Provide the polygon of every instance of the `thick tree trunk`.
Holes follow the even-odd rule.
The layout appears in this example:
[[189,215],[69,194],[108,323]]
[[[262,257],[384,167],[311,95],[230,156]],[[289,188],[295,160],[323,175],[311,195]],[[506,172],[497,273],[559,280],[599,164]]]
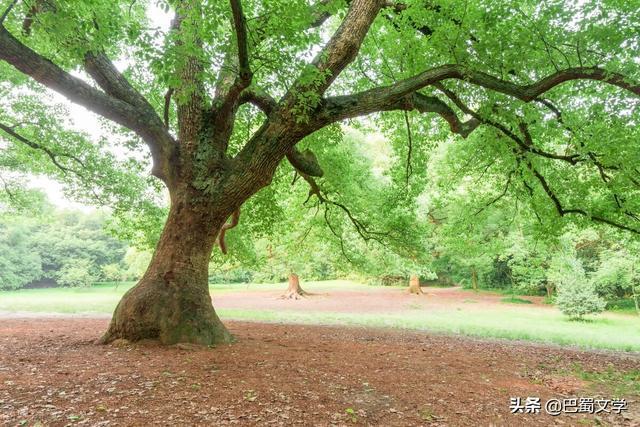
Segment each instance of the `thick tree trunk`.
[[182,342],[207,345],[232,341],[232,337],[214,311],[208,287],[208,264],[215,239],[228,214],[217,212],[209,206],[180,202],[173,203],[164,229],[150,265],[139,283],[126,293],[116,308],[109,328],[100,341],[106,344],[116,339],[135,341],[146,339],[158,340],[164,344],[173,344]]
[[423,294],[423,292],[420,285],[419,277],[416,275],[412,275],[410,278],[409,289],[410,294],[415,294],[419,295]]
[[289,284],[286,293],[280,298],[287,299],[295,299],[295,300],[299,299],[307,294],[301,287],[298,275],[294,273],[290,273],[288,282]]

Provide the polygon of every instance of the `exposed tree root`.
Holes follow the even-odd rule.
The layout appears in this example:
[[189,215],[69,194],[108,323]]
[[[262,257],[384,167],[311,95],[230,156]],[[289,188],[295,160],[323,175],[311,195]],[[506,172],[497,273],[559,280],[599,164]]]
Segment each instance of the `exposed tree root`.
[[424,293],[421,288],[420,285],[419,277],[415,275],[412,275],[410,279],[409,288],[409,293],[417,295],[423,295]]
[[279,298],[284,299],[292,299],[297,300],[305,297],[306,296],[311,295],[302,289],[300,285],[299,278],[296,274],[292,273],[289,276],[289,284],[286,292]]

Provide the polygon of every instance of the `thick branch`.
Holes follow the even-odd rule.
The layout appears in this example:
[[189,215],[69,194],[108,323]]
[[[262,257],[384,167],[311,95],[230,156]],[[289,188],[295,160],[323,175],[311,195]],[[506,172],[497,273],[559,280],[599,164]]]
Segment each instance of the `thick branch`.
[[239,70],[239,78],[248,86],[251,80],[251,71],[249,61],[248,44],[248,40],[246,24],[246,19],[243,13],[241,2],[240,0],[230,0],[234,23],[237,43]]
[[154,111],[148,102],[129,82],[115,66],[109,58],[102,52],[94,53],[89,51],[85,56],[84,67],[87,72],[106,93],[116,98],[138,107]]
[[154,175],[167,180],[167,173],[164,167],[173,148],[174,141],[166,132],[161,124],[157,122],[157,115],[148,111],[142,111],[136,106],[94,88],[82,80],[68,73],[47,59],[38,54],[20,42],[4,28],[0,26],[0,59],[12,65],[17,69],[47,87],[63,95],[73,102],[78,104],[137,133],[149,145],[154,161]]
[[326,45],[316,56],[311,65],[316,68],[319,79],[310,84],[302,83],[300,79],[296,82],[288,95],[310,91],[322,95],[348,64],[354,60],[370,27],[383,5],[381,0],[353,0],[345,17],[340,26]]
[[225,223],[222,227],[219,233],[218,240],[219,245],[222,253],[226,255],[227,253],[227,248],[225,240],[225,235],[227,231],[237,226],[239,222],[240,212],[239,208],[233,212],[230,223]]
[[221,75],[222,80],[219,83],[217,90],[220,97],[219,105],[215,108],[213,112],[216,122],[219,126],[226,123],[237,107],[240,96],[245,89],[250,86],[252,79],[252,73],[249,61],[249,44],[247,32],[246,21],[240,0],[230,0],[236,37],[238,71],[231,85],[225,92],[221,92],[224,82],[232,76],[225,77]]
[[302,176],[320,177],[324,176],[324,172],[319,164],[315,155],[311,150],[307,150],[300,152],[297,148],[293,147],[286,155],[288,160],[291,164]]
[[174,92],[174,88],[169,88],[165,94],[164,99],[163,119],[165,128],[169,130],[170,120],[169,116],[170,112],[171,104],[171,99]]
[[257,87],[253,86],[252,87],[245,89],[242,93],[239,100],[239,104],[243,104],[248,102],[254,105],[260,109],[268,116],[277,108],[277,101],[269,94],[265,91]]
[[[551,89],[565,82],[575,80],[592,80],[601,81],[619,87],[636,95],[640,96],[640,85],[631,81],[623,75],[606,71],[596,67],[585,67],[571,68],[559,71],[530,85],[518,85],[511,82],[499,79],[483,72],[471,70],[460,65],[451,64],[433,68],[415,76],[384,87],[379,87],[351,95],[326,98],[328,104],[351,104],[349,109],[354,112],[343,112],[347,117],[388,110],[388,105],[392,100],[404,97],[411,94],[424,87],[449,79],[463,80],[469,83],[512,96],[526,102],[530,102]],[[335,120],[342,120],[339,115]]]
[[458,116],[446,103],[435,97],[415,93],[399,98],[394,96],[392,92],[380,93],[363,92],[363,93],[347,96],[339,96],[327,98],[323,107],[317,117],[318,120],[325,124],[378,112],[400,110],[409,111],[414,110],[424,113],[436,113],[446,120],[452,132],[460,135],[465,138],[480,125],[480,121],[474,118],[464,122],[459,120]]

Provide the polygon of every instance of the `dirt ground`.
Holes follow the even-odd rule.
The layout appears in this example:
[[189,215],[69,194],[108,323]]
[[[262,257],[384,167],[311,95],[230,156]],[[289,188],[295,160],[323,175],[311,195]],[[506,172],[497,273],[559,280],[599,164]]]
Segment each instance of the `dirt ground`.
[[[441,288],[427,287],[422,288],[426,295],[422,297],[408,294],[407,289],[390,287],[386,288],[371,288],[360,290],[346,290],[334,291],[326,293],[311,291],[310,297],[300,299],[293,304],[289,301],[279,298],[284,292],[285,286],[281,291],[265,290],[257,291],[253,289],[249,292],[232,292],[215,294],[213,299],[215,308],[242,309],[281,310],[322,311],[360,313],[375,313],[403,311],[415,304],[419,304],[421,308],[432,310],[447,310],[458,307],[468,307],[468,302],[473,302],[476,308],[497,305],[505,308],[505,303],[500,301],[507,296],[493,293],[477,293],[471,290],[465,290],[460,287]],[[543,303],[543,297],[527,296],[525,298],[533,303],[537,307],[551,308],[552,306]]]
[[239,341],[212,349],[186,346],[164,348],[149,344],[100,346],[93,342],[106,327],[108,319],[73,318],[3,319],[0,323],[0,423],[7,425],[207,425],[374,425],[379,426],[594,425],[640,425],[640,401],[630,395],[627,415],[588,416],[585,420],[573,415],[510,414],[509,397],[540,397],[543,402],[552,397],[613,397],[610,390],[598,388],[569,374],[577,364],[588,370],[603,370],[610,366],[618,370],[639,369],[640,355],[618,353],[590,352],[516,342],[481,340],[424,333],[339,327],[301,326],[232,322],[227,324]]

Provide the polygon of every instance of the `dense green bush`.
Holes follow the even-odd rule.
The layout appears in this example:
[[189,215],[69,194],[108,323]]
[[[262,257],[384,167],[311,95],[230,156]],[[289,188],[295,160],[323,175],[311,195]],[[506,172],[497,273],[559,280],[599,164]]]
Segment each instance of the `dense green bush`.
[[562,283],[558,290],[558,294],[556,299],[556,303],[561,312],[573,320],[581,320],[586,315],[600,313],[606,308],[606,302],[597,293],[593,284],[583,279],[584,280],[577,280],[572,282]]
[[88,259],[73,259],[67,261],[60,271],[57,274],[57,283],[62,286],[69,287],[86,287],[90,286],[100,278],[92,272],[93,269],[91,263]]
[[111,264],[118,265],[122,263],[126,245],[110,236],[102,229],[107,216],[100,213],[86,213],[66,211],[57,211],[47,204],[42,210],[29,215],[7,214],[0,216],[0,289],[17,289],[44,282],[48,282],[62,286],[87,286],[97,280],[111,279],[103,267]]

